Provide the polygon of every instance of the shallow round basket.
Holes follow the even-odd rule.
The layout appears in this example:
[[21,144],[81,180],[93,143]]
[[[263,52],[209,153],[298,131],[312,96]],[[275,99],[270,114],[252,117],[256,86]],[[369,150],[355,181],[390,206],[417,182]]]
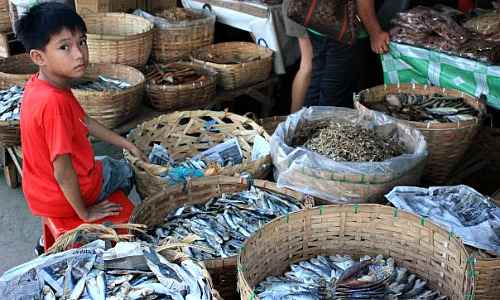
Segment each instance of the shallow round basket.
[[[195,111],[181,111],[163,115],[141,124],[131,131],[127,139],[136,145],[146,156],[150,151],[155,143],[160,144],[166,148],[175,161],[180,161],[204,151],[229,139],[236,138],[241,148],[243,155],[243,164],[221,168],[216,175],[225,175],[229,176],[238,175],[244,172],[248,173],[255,178],[266,178],[272,166],[270,155],[253,161],[251,155],[253,144],[256,136],[260,136],[269,141],[270,137],[263,128],[250,119],[232,113],[201,110]],[[154,195],[169,186],[161,177],[152,175],[156,173],[149,171],[157,166],[140,161],[125,150],[124,156],[131,164],[135,172],[136,187],[139,194],[144,198]]]
[[29,54],[18,54],[6,58],[0,61],[0,80],[8,81],[16,83],[25,82],[29,80],[32,75],[38,72],[38,66],[32,62]]
[[264,226],[247,241],[238,258],[238,285],[241,299],[259,299],[254,292],[255,287],[268,276],[279,276],[289,269],[289,265],[320,255],[350,255],[356,258],[366,255],[374,256],[379,254],[394,258],[396,263],[407,268],[429,282],[430,286],[452,299],[471,299],[473,288],[473,276],[470,277],[467,253],[461,241],[439,227],[414,215],[399,211],[386,206],[376,205],[332,205],[303,210],[275,220]]
[[137,114],[141,103],[144,91],[145,79],[143,74],[135,68],[123,65],[107,64],[90,64],[87,69],[83,78],[88,79],[95,79],[100,75],[125,81],[132,86],[122,91],[91,91],[76,89],[71,90],[85,111],[90,117],[94,118],[108,128],[112,129],[123,123]]
[[406,84],[404,85],[393,85],[379,86],[362,91],[355,98],[355,106],[359,109],[365,108],[365,103],[374,103],[383,101],[386,94],[393,93],[409,93],[423,95],[441,94],[447,96],[460,97],[464,98],[464,101],[479,112],[479,117],[473,120],[455,123],[439,123],[435,122],[427,123],[400,120],[419,129],[425,137],[428,145],[429,155],[423,177],[427,181],[432,184],[444,184],[463,157],[481,126],[483,117],[486,110],[486,106],[476,98],[455,90],[428,86]]
[[[251,85],[252,84],[266,80],[270,76],[272,69],[273,55],[273,51],[267,48],[252,43],[242,42],[230,42],[226,43],[221,43],[212,45],[193,51],[192,58],[195,62],[205,65],[211,69],[215,69],[218,73],[218,85],[222,86],[225,90],[230,90]],[[256,59],[245,63],[225,64],[214,63],[209,61],[207,57],[215,57],[222,58],[227,57],[231,58],[236,56]]]
[[199,80],[194,82],[175,85],[163,85],[155,84],[150,81],[147,81],[146,86],[146,91],[152,106],[161,111],[171,111],[177,109],[204,109],[213,99],[216,92],[216,73],[212,71],[203,68],[195,64],[189,63],[173,63],[166,66],[172,68],[177,68],[188,67],[194,69],[197,74],[206,75],[207,79]]
[[[3,147],[11,147],[16,146],[21,144],[20,135],[20,124],[19,120],[11,121],[0,121],[0,145]],[[16,82],[12,80],[7,81],[0,78],[0,90],[4,90],[9,88],[15,85],[24,86],[25,80]]]
[[[153,227],[164,223],[165,217],[180,207],[184,205],[204,204],[214,197],[220,196],[224,193],[234,193],[243,191],[248,189],[250,183],[243,179],[234,177],[216,176],[192,180],[186,186],[180,185],[173,186],[145,200],[138,206],[134,210],[130,218],[130,223],[144,224],[149,227]],[[224,299],[237,299],[237,290],[236,283],[237,279],[236,260],[236,256],[205,261],[204,262],[213,280],[215,287]],[[280,189],[273,183],[262,180],[254,180],[251,184],[260,189],[291,197],[298,200],[303,201],[303,195],[288,189]],[[312,198],[306,201],[308,206],[312,206],[314,201]]]
[[153,56],[157,61],[166,63],[175,61],[189,56],[192,51],[199,48],[213,44],[215,25],[215,15],[205,11],[196,10],[181,8],[174,8],[175,10],[184,11],[200,14],[200,18],[191,21],[169,22],[164,18],[165,22],[168,22],[168,26],[156,27],[155,30],[153,44]]
[[153,37],[153,23],[141,17],[129,14],[121,13],[95,13],[82,16],[87,26],[87,40],[89,52],[89,58],[91,63],[103,63],[122,64],[140,68],[144,66],[149,58],[151,53]]
[[7,0],[0,0],[0,32],[5,33],[10,32],[12,28],[10,17],[9,6],[9,1]]

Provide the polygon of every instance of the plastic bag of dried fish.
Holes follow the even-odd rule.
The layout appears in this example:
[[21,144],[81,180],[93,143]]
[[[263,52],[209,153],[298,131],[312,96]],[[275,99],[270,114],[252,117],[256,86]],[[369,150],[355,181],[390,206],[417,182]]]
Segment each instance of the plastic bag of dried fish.
[[375,257],[365,256],[356,261],[349,256],[336,255],[332,256],[320,256],[291,265],[290,270],[280,277],[270,276],[256,286],[255,291],[260,300],[283,299],[376,299],[384,300],[411,299],[444,300],[448,298],[431,288],[426,280],[422,279],[404,267],[396,266],[393,258],[385,258],[381,255]]
[[261,227],[276,217],[297,211],[303,208],[303,204],[289,197],[252,187],[250,190],[231,194],[224,194],[220,197],[212,199],[203,205],[187,205],[179,208],[165,219],[165,223],[150,230],[148,235],[143,235],[142,238],[151,243],[160,244],[171,239],[182,240],[188,237],[194,237],[192,247],[187,250],[194,258],[201,260],[230,257],[238,254],[246,239]]
[[13,86],[8,89],[0,91],[0,121],[12,121],[20,119],[20,111],[22,96],[25,88],[18,86]]
[[89,80],[77,82],[73,87],[73,89],[79,89],[89,91],[96,91],[100,92],[113,91],[122,91],[128,89],[131,85],[125,81],[114,78],[107,77],[99,75],[95,80]]
[[[275,167],[275,178],[279,187],[285,187],[337,203],[349,203],[357,199],[363,199],[364,195],[358,195],[355,190],[350,190],[331,184],[331,178],[342,178],[348,176],[354,176],[359,178],[379,176],[386,179],[391,178],[398,179],[404,174],[423,164],[427,156],[427,144],[422,134],[416,129],[410,127],[384,114],[372,111],[356,111],[351,109],[334,107],[309,107],[289,116],[286,121],[281,123],[277,128],[271,139],[271,153]],[[330,139],[328,133],[322,141],[314,143],[320,148],[327,152],[334,148],[339,152],[346,152],[355,159],[363,157],[373,150],[374,145],[381,142],[368,139],[355,130],[356,126],[377,131],[377,135],[392,139],[404,147],[404,154],[377,162],[359,162],[337,161],[301,146],[295,146],[305,125],[325,122],[350,123],[351,131],[347,132],[339,131],[335,133],[338,139]],[[305,138],[309,138],[308,132]],[[358,143],[363,143],[363,147]]]
[[52,255],[40,257],[8,271],[0,277],[0,298],[5,299],[133,299],[194,299],[206,300],[213,299],[213,291],[210,278],[204,266],[192,260],[182,253],[176,252],[168,259],[157,253],[155,249],[148,245],[135,242],[120,242],[113,248],[105,250],[105,242],[98,240],[79,249],[74,249]]
[[487,251],[494,252],[500,256],[500,208],[498,207],[486,197],[482,195],[475,190],[465,185],[454,186],[422,188],[416,187],[395,187],[386,197],[393,205],[403,210],[423,216],[444,227],[451,232],[463,239],[465,244]]

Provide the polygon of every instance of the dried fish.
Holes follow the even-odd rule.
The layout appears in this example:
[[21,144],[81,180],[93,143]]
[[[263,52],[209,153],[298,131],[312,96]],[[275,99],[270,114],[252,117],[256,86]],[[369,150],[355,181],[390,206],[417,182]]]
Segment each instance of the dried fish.
[[366,128],[346,122],[317,122],[310,127],[307,125],[302,127],[294,142],[295,145],[300,145],[310,150],[318,153],[336,161],[368,162],[383,161],[393,157],[398,156],[404,153],[404,147],[393,137],[387,137],[377,133],[375,130]]
[[11,121],[20,119],[20,111],[22,96],[25,88],[18,86],[13,86],[8,89],[0,91],[0,121]]
[[73,89],[77,89],[89,91],[96,91],[100,92],[113,91],[122,91],[127,89],[131,87],[129,83],[122,80],[117,79],[109,77],[102,76],[98,76],[95,80],[86,80],[77,82],[73,85]]
[[181,8],[172,8],[155,13],[155,16],[160,17],[165,19],[169,22],[172,23],[176,23],[186,21],[192,21],[200,19],[202,19],[205,17],[203,14],[199,13],[189,10]]
[[190,66],[176,64],[162,65],[153,64],[146,68],[146,79],[153,84],[162,85],[171,85],[192,84],[204,81],[208,79],[207,75],[206,75],[199,71],[194,68],[188,67]]
[[417,277],[406,268],[395,266],[394,258],[385,258],[381,255],[374,258],[367,256],[361,258],[356,262],[349,256],[319,256],[290,266],[290,271],[279,277],[268,277],[256,286],[255,292],[261,300],[281,299],[390,299],[394,300],[399,299],[447,299],[446,295],[442,297],[439,292],[431,289],[426,281]]
[[429,95],[422,95],[406,93],[390,93],[385,96],[383,102],[373,103],[366,103],[369,108],[382,112],[403,120],[421,122],[440,122],[445,123],[469,120],[473,119],[478,116],[478,111],[464,101],[463,97],[450,97],[437,94]]
[[224,194],[220,197],[211,199],[205,205],[188,205],[181,207],[166,218],[165,223],[150,229],[149,234],[140,237],[148,242],[159,244],[172,239],[181,240],[189,236],[196,236],[196,241],[193,242],[193,247],[188,250],[193,257],[200,260],[204,260],[237,255],[245,240],[262,226],[276,217],[300,210],[304,207],[300,202],[288,197],[253,187],[250,190],[232,194]]

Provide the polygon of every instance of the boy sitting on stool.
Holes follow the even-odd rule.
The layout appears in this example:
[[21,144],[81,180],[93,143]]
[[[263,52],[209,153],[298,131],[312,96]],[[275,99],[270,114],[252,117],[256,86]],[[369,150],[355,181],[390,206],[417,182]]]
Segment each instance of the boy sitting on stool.
[[86,114],[70,90],[72,83],[84,75],[88,62],[88,50],[86,40],[86,25],[80,16],[70,8],[62,4],[52,2],[34,6],[18,21],[16,33],[35,64],[39,66],[39,73],[34,75],[26,84],[21,106],[21,141],[23,152],[23,191],[33,215],[57,218],[79,218],[82,223],[91,223],[107,217],[120,214],[121,207],[107,200],[108,196],[120,188],[127,194],[131,191],[133,174],[129,165],[124,161],[118,161],[107,157],[96,160],[92,146],[88,139],[89,134],[99,139],[129,151],[137,157],[146,158],[137,147],[117,134],[109,130]]

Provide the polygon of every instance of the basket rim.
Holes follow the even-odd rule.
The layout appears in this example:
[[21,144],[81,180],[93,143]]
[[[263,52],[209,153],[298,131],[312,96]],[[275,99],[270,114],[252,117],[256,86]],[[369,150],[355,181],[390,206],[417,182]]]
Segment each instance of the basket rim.
[[354,99],[356,109],[358,105],[368,110],[372,110],[365,105],[365,102],[360,100],[361,96],[372,91],[383,89],[384,91],[388,91],[394,88],[401,92],[415,90],[417,87],[426,90],[433,90],[437,92],[446,93],[448,90],[459,94],[467,101],[474,101],[481,109],[472,108],[479,112],[479,116],[467,121],[446,123],[432,122],[421,122],[404,120],[388,115],[392,118],[415,127],[421,130],[429,131],[450,130],[459,130],[477,126],[480,126],[486,114],[486,105],[477,99],[478,98],[462,91],[456,89],[444,88],[434,86],[415,84],[384,84],[365,89],[356,94]]
[[[0,74],[5,75],[11,77],[23,77],[32,75],[36,73],[15,73],[7,72],[2,70],[4,66],[9,65],[18,61],[21,59],[28,59],[31,61],[30,55],[27,53],[19,53],[21,54],[16,54],[3,59],[0,63]],[[38,68],[38,66],[32,62],[31,63]]]
[[[133,18],[142,22],[146,25],[147,31],[126,35],[120,35],[97,33],[93,33],[87,32],[87,38],[95,40],[106,41],[120,41],[127,40],[139,37],[146,35],[153,34],[154,24],[150,21],[142,17],[131,14],[116,12],[102,12],[98,13],[91,13],[83,15],[84,22],[89,17],[98,19],[113,18],[122,19],[124,23],[126,18]],[[106,38],[108,37],[113,37],[113,39]]]
[[71,87],[71,91],[79,95],[94,95],[98,96],[111,95],[117,95],[126,93],[131,91],[145,83],[145,79],[144,74],[135,68],[127,65],[120,64],[98,63],[90,63],[86,68],[93,67],[104,67],[102,68],[111,67],[118,68],[128,72],[134,73],[140,76],[141,80],[137,83],[124,90],[118,91],[87,91],[82,89],[72,88]]
[[[219,43],[213,44],[199,48],[193,51],[191,55],[192,60],[198,63],[209,65],[218,66],[224,66],[227,68],[231,68],[241,66],[251,65],[256,64],[260,64],[262,60],[271,59],[274,53],[271,49],[249,42],[223,42]],[[236,64],[225,64],[210,62],[204,60],[198,57],[201,52],[206,51],[210,52],[210,50],[216,49],[220,47],[228,47],[232,45],[239,45],[243,46],[252,47],[256,50],[259,49],[265,52],[260,59],[253,61]]]

